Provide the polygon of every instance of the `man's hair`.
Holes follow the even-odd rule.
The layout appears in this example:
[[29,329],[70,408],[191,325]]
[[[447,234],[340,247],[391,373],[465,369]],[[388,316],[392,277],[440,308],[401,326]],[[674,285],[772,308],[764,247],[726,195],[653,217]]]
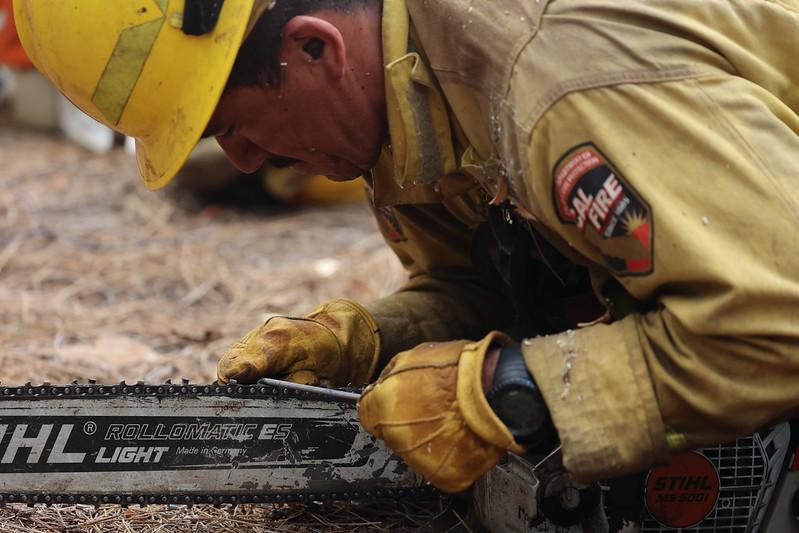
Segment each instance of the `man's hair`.
[[227,83],[227,89],[245,86],[266,86],[279,87],[281,80],[280,49],[283,30],[287,22],[295,17],[325,10],[347,12],[377,4],[379,0],[277,0],[275,6],[262,14],[250,33],[241,46]]

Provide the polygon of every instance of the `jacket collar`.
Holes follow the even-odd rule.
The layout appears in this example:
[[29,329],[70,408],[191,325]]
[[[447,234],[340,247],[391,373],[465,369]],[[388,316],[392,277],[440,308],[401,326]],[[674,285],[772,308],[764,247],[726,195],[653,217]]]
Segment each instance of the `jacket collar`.
[[[383,0],[382,36],[389,141],[373,173],[374,177],[373,190],[375,204],[379,206],[401,203],[425,203],[442,201],[437,185],[442,176],[455,172],[457,167],[446,102],[428,66],[410,42],[411,23],[404,0]],[[390,171],[392,179],[386,178]]]

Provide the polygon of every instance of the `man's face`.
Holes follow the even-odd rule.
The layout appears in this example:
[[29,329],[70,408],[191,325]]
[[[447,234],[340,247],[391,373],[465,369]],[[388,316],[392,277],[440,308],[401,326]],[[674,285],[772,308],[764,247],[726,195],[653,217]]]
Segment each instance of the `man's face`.
[[[379,47],[379,34],[370,39],[372,46],[360,45],[347,50],[345,42],[348,35],[346,25],[359,22],[345,18],[335,24],[316,17],[296,17],[287,24],[281,55],[281,83],[279,87],[248,86],[229,89],[222,97],[205,133],[214,136],[235,166],[245,172],[254,172],[265,162],[270,161],[278,166],[292,165],[302,172],[325,175],[335,180],[347,180],[355,178],[374,166],[386,136],[386,125],[381,56],[373,50]],[[306,46],[310,38],[323,44],[320,53],[309,54]]]
[[327,87],[291,83],[290,77],[277,89],[258,87],[243,87],[227,91],[220,101],[208,128],[235,166],[245,172],[254,172],[269,160],[279,166],[291,165],[302,172],[325,175],[335,180],[346,180],[356,178],[374,165],[384,138],[384,129],[367,110],[352,109],[350,113],[342,113],[343,104],[326,94]]

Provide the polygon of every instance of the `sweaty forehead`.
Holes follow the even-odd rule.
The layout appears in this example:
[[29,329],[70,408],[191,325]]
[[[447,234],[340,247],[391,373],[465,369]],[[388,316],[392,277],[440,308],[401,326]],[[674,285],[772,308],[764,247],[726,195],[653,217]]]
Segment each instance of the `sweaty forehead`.
[[205,139],[216,136],[222,132],[221,127],[215,123],[213,116],[210,121],[201,135],[201,139]]
[[236,123],[240,122],[242,118],[242,114],[248,115],[253,106],[253,96],[255,93],[244,88],[226,88],[221,97],[201,137],[206,138],[216,136],[223,133]]
[[224,116],[224,94],[218,103],[202,134],[201,138],[205,139],[206,138],[213,137],[222,133],[226,127]]

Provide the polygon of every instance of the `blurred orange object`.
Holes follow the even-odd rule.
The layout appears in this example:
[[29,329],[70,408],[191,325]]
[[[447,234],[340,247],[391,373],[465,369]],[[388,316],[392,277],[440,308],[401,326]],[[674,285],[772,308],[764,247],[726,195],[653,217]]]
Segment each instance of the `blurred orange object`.
[[332,205],[363,202],[367,199],[362,178],[346,181],[333,181],[323,176],[315,175],[310,177],[298,188],[296,196],[292,199],[292,203],[315,205]]
[[310,175],[302,173],[291,168],[282,168],[266,167],[262,172],[262,176],[264,189],[276,198],[288,203],[295,204],[320,205],[332,205],[362,202],[366,199],[363,181],[359,178],[354,180],[337,182],[320,175]]
[[13,17],[12,0],[0,0],[0,65],[7,65],[7,66],[20,69],[33,67],[22,46],[17,35],[16,28]]

